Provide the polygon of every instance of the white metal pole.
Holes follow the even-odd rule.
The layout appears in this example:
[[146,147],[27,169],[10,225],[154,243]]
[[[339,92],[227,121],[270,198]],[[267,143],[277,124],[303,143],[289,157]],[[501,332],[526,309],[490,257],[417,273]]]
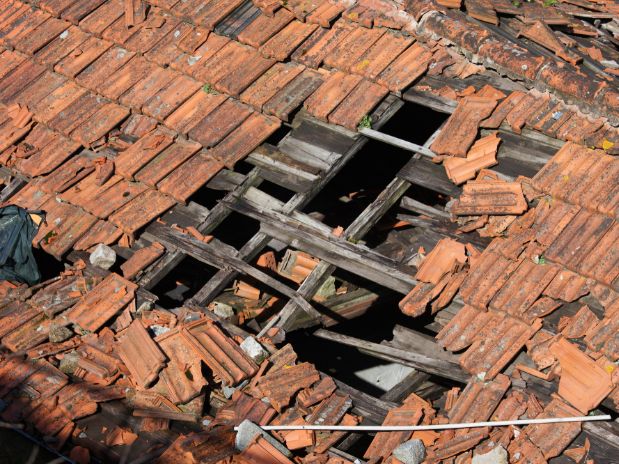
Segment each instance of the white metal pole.
[[[594,416],[560,417],[554,418],[529,419],[502,421],[477,422],[473,423],[461,423],[447,424],[400,426],[395,425],[367,426],[320,425],[282,425],[262,426],[261,428],[266,431],[289,431],[298,430],[331,431],[368,432],[389,432],[412,431],[446,430],[453,429],[470,428],[493,427],[518,425],[547,424],[577,422],[604,421],[611,420],[611,415],[598,415]],[[238,430],[238,426],[233,429]]]

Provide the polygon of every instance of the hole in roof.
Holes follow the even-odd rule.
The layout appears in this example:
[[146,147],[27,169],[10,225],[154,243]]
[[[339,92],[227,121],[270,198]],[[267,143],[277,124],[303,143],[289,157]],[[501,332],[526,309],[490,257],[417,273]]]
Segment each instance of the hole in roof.
[[407,141],[421,145],[423,145],[428,139],[443,123],[450,115],[442,113],[416,103],[406,102],[379,130],[382,132]]
[[157,304],[166,309],[172,309],[182,306],[184,301],[192,297],[199,290],[214,276],[218,270],[191,257],[186,257],[150,291],[159,297]]
[[259,231],[259,222],[250,218],[234,212],[232,212],[215,230],[210,233],[219,240],[237,249],[241,248],[243,245]]
[[60,261],[56,260],[53,256],[49,254],[40,248],[36,248],[32,247],[33,254],[41,275],[41,282],[45,281],[52,278],[57,277],[60,273],[64,271],[64,264]]

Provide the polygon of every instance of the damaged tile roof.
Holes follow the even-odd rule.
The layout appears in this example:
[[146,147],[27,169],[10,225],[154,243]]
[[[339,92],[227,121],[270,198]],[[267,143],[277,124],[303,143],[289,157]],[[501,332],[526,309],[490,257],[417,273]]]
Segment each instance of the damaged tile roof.
[[[257,424],[356,424],[371,421],[388,425],[434,424],[595,414],[599,405],[619,409],[618,344],[619,272],[619,128],[619,7],[609,0],[532,1],[364,0],[7,0],[0,3],[0,160],[4,203],[47,212],[32,244],[62,262],[71,252],[92,251],[99,244],[114,245],[129,256],[115,272],[95,272],[81,261],[37,287],[0,287],[0,379],[3,421],[28,423],[57,450],[72,446],[71,457],[92,453],[102,460],[125,461],[130,452],[163,462],[253,463],[258,462],[345,464],[355,458],[333,448],[347,436],[344,432],[258,432],[241,444],[230,428],[247,420]],[[290,344],[279,347],[284,330],[260,331],[258,356],[246,344],[256,340],[224,317],[189,303],[172,311],[156,306],[138,280],[146,269],[171,266],[181,255],[170,243],[144,232],[148,226],[165,223],[166,213],[188,206],[221,174],[226,183],[245,175],[243,163],[261,153],[271,166],[283,162],[310,180],[340,156],[322,147],[321,158],[299,149],[295,157],[274,150],[280,134],[303,124],[299,119],[317,121],[356,141],[373,125],[372,112],[385,101],[411,98],[410,91],[449,108],[450,117],[426,146],[435,155],[431,162],[458,192],[441,212],[456,224],[441,228],[432,250],[418,252],[416,264],[379,259],[397,271],[404,315],[437,317],[437,345],[451,352],[468,382],[435,400],[410,393],[396,403],[381,399],[378,414],[362,402],[369,401],[298,357]],[[423,441],[427,462],[464,463],[500,445],[514,462],[544,462],[572,451],[568,449],[583,430],[579,423],[449,430],[434,433],[386,432],[376,434],[360,454],[370,462],[399,463],[394,449],[411,438]],[[299,286],[295,297],[321,302],[314,286],[331,263],[305,251],[302,240],[260,268]],[[554,155],[528,176],[499,173],[508,138],[526,134],[553,140]],[[250,301],[233,320],[238,323],[274,313],[280,299],[239,278],[233,295]],[[341,227],[328,234],[329,253],[363,250],[354,231]],[[207,246],[213,238],[209,231],[174,224],[170,228]],[[237,259],[253,260],[254,250],[226,250],[230,259],[219,271],[229,273]],[[301,215],[308,196],[276,211]],[[471,75],[510,85],[468,85]],[[483,251],[467,242],[473,233],[486,239]],[[228,197],[209,210],[221,222],[219,207],[229,207]],[[110,416],[130,417],[121,423],[104,425]],[[351,303],[350,312],[367,310],[367,303]],[[236,197],[253,188],[250,174],[243,190]],[[442,310],[457,300],[458,309]],[[344,285],[333,292],[347,296]]]

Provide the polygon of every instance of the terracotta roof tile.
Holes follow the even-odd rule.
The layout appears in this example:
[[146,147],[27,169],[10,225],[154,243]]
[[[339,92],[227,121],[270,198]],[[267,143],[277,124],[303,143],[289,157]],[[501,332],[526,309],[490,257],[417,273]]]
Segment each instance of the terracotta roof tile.
[[428,255],[424,259],[419,267],[415,278],[420,281],[432,283],[436,285],[444,275],[451,272],[459,265],[463,265],[467,261],[464,245],[449,238],[445,238],[440,240]]
[[58,62],[54,67],[55,71],[68,77],[73,78],[101,56],[112,46],[111,42],[98,39],[94,37],[90,37],[78,47],[74,49],[71,53]]
[[146,192],[138,196],[110,216],[109,220],[125,232],[129,234],[133,234],[142,227],[172,207],[176,203],[173,199],[154,190],[147,190]]
[[326,65],[347,71],[355,64],[362,60],[362,57],[370,50],[373,45],[377,43],[385,33],[385,30],[375,29],[369,29],[358,27],[351,31],[351,33],[346,35],[336,48],[335,48],[325,57],[324,62]]
[[209,36],[210,32],[204,28],[198,27],[191,27],[184,31],[179,38],[178,45],[177,45],[180,50],[186,53],[194,53],[199,47],[205,43]]
[[412,44],[414,40],[408,37],[388,32],[383,35],[356,61],[350,64],[348,70],[353,73],[359,74],[369,79],[376,80],[379,74],[384,70]]
[[487,306],[490,301],[508,279],[511,272],[516,268],[518,264],[511,261],[496,253],[489,251],[485,251],[480,258],[473,263],[469,274],[461,286],[460,292],[465,302],[473,306],[483,308]]
[[355,87],[349,95],[329,116],[329,122],[347,127],[352,130],[356,130],[358,124],[364,116],[369,114],[373,108],[377,106],[380,102],[388,93],[388,89],[372,82],[365,80]]
[[[172,333],[164,335],[156,339],[157,343],[169,359],[168,363],[160,373],[160,378],[166,387],[170,398],[174,403],[184,403],[189,401],[196,396],[207,382],[204,378],[201,371],[201,363],[193,349],[177,331]],[[187,371],[191,375],[186,375]]]
[[583,305],[578,311],[577,313],[570,317],[565,317],[565,323],[563,327],[561,327],[561,322],[563,322],[563,318],[559,325],[562,335],[569,339],[574,339],[583,337],[600,322],[595,314],[591,311],[587,305]]
[[21,38],[15,45],[16,49],[21,52],[26,53],[31,55],[51,41],[69,27],[71,25],[65,21],[59,20],[55,18],[50,18],[35,29],[26,36]]
[[460,215],[478,215],[491,214],[495,215],[508,214],[520,214],[527,210],[528,206],[523,194],[521,184],[517,182],[491,181],[471,181],[464,185],[462,194],[459,198],[453,205],[451,210],[453,214]]
[[118,350],[119,355],[127,367],[132,376],[132,380],[140,387],[146,387],[154,381],[158,376],[159,371],[164,367],[165,357],[139,320],[134,320],[119,341]]
[[144,269],[154,262],[165,252],[165,248],[160,243],[153,243],[152,245],[141,248],[134,253],[131,257],[120,266],[123,276],[127,279],[131,280]]
[[48,253],[60,260],[64,254],[70,250],[75,242],[89,230],[96,222],[96,218],[78,208],[68,205],[64,205],[64,207],[51,210],[47,210],[50,223],[54,227],[46,228],[41,228],[40,233],[45,232],[41,241],[41,247]]
[[574,69],[567,66],[562,66],[557,62],[551,62],[542,69],[539,78],[547,84],[560,92],[569,98],[574,97],[584,101],[592,101],[597,93],[607,86],[605,82],[574,70]]
[[492,328],[492,332],[483,330],[468,349],[460,358],[460,364],[464,369],[472,374],[481,376],[485,379],[493,379],[508,364],[525,345],[525,343],[543,326],[540,318],[530,324],[505,314]]
[[587,413],[594,408],[609,394],[613,387],[609,374],[573,344],[562,339],[550,346],[551,353],[555,355],[561,367],[561,376],[559,384],[559,395],[573,405],[582,413]]
[[147,102],[159,92],[167,87],[179,74],[167,69],[155,67],[150,75],[140,81],[120,97],[120,102],[123,104],[139,110]]
[[335,4],[325,1],[312,12],[307,16],[306,21],[312,23],[318,24],[324,28],[330,27],[332,22],[346,9],[343,5]]
[[278,92],[267,102],[263,105],[263,112],[273,115],[284,121],[289,121],[291,113],[301,106],[306,99],[323,83],[323,74],[309,69],[306,69]]
[[455,111],[448,120],[440,134],[431,146],[431,148],[437,155],[445,155],[465,157],[468,150],[475,140],[478,128],[481,121],[489,116],[497,105],[497,100],[483,97],[468,96],[461,100]]
[[215,146],[238,127],[251,115],[252,111],[249,107],[232,99],[227,99],[194,126],[189,132],[189,136],[204,146],[208,148]]
[[159,11],[154,13],[151,9],[148,15],[147,21],[143,25],[136,34],[132,35],[124,44],[127,49],[137,52],[145,53],[158,43],[164,37],[170,32],[175,30],[179,24],[179,21],[170,16]]
[[544,246],[549,246],[554,241],[580,210],[579,206],[570,205],[559,200],[555,200],[551,202],[540,202],[535,210],[536,215],[535,224],[535,228],[536,240]]
[[53,129],[67,136],[103,107],[104,103],[100,97],[88,91],[72,102],[46,123]]
[[1,43],[10,47],[14,47],[19,41],[33,33],[34,29],[42,25],[50,16],[50,15],[40,10],[36,10],[29,12],[25,12],[17,16],[10,24],[4,23],[2,24],[3,36],[0,40]]
[[524,259],[512,274],[509,279],[493,299],[490,305],[490,309],[499,310],[504,311],[517,317],[519,317],[528,310],[531,305],[540,297],[543,291],[555,277],[559,270],[559,266],[548,264],[535,264],[531,259]]
[[485,382],[476,378],[472,378],[459,396],[457,401],[450,410],[448,415],[451,423],[485,421],[489,419],[493,413],[509,387],[511,383],[508,377],[502,374],[498,374],[496,378],[490,382]]
[[142,137],[125,150],[120,153],[114,161],[115,167],[115,172],[129,179],[130,179],[145,165],[173,143],[173,136],[160,130],[155,130]]
[[108,40],[117,44],[122,45],[133,36],[137,34],[140,29],[144,26],[144,23],[138,24],[131,27],[127,27],[126,18],[125,16],[119,18],[103,31],[101,35],[103,39]]
[[83,19],[79,23],[80,28],[97,36],[100,37],[102,32],[118,19],[124,15],[124,10],[122,0],[110,0],[106,2]]
[[167,193],[173,197],[178,201],[183,203],[206,183],[223,168],[223,163],[213,158],[208,154],[198,153],[177,168],[165,178],[159,182],[157,186],[161,192]]
[[432,57],[432,53],[419,43],[415,43],[392,62],[377,78],[377,82],[395,92],[400,92],[410,85],[426,71]]
[[20,160],[17,166],[20,171],[28,175],[33,177],[49,173],[58,167],[79,149],[80,145],[58,134],[55,134],[51,141],[28,158]]
[[36,80],[45,70],[43,66],[35,64],[30,60],[26,60],[0,81],[0,102],[6,104],[13,101],[14,96]]
[[162,151],[139,171],[135,176],[136,180],[153,187],[161,180],[188,159],[193,155],[200,150],[201,146],[197,143],[189,141],[185,141],[179,140]]
[[149,60],[161,65],[166,65],[170,63],[175,59],[179,57],[179,53],[184,51],[178,47],[185,36],[195,30],[195,27],[185,22],[181,22],[148,51],[143,55]]
[[259,379],[257,387],[262,394],[268,398],[272,406],[279,412],[288,405],[293,395],[299,391],[310,386],[320,379],[318,371],[310,363],[302,363],[296,365],[284,367],[285,376],[280,370],[267,372],[264,376]]
[[85,146],[89,146],[94,142],[98,140],[123,121],[129,114],[129,109],[113,103],[108,103],[101,108],[72,132],[70,137]]
[[98,91],[108,98],[116,100],[135,85],[149,77],[155,70],[156,66],[148,62],[141,57],[135,57],[113,75],[110,79],[99,86]]
[[443,162],[447,175],[454,183],[460,184],[468,180],[473,179],[480,170],[497,164],[496,155],[499,144],[501,140],[495,134],[491,134],[476,141],[467,153],[466,158],[454,157],[450,157]]
[[76,25],[84,18],[94,11],[106,2],[106,0],[89,0],[83,1],[76,2],[70,5],[62,11],[60,17],[63,19],[67,20],[73,24]]
[[303,408],[307,408],[329,397],[337,388],[335,383],[331,377],[325,376],[312,387],[305,389],[298,393],[297,400],[298,404]]
[[304,66],[298,65],[294,63],[276,63],[241,94],[240,100],[254,107],[256,110],[261,111],[264,105],[274,96],[285,87],[301,73],[305,69]]
[[205,8],[200,11],[194,19],[198,23],[211,30],[214,29],[217,24],[242,4],[243,4],[244,0],[211,0],[206,4]]
[[353,90],[362,80],[361,76],[351,75],[340,71],[336,71],[329,76],[326,80],[310,97],[305,100],[304,106],[310,114],[319,119],[326,121],[328,116]]
[[341,42],[356,28],[347,21],[340,20],[335,23],[331,29],[318,28],[314,32],[292,55],[292,59],[311,68],[318,68],[329,54],[338,47]]
[[566,266],[571,269],[577,269],[578,264],[584,259],[599,242],[612,225],[613,221],[608,217],[592,213],[582,209],[567,226],[550,246],[545,255],[550,259]]
[[602,352],[608,356],[613,362],[619,360],[619,350],[617,346],[617,336],[619,323],[612,308],[608,308],[606,312],[606,317],[601,321],[586,334],[585,341],[588,347],[593,350]]
[[59,168],[54,171],[50,174],[43,178],[39,185],[41,189],[49,193],[57,193],[62,192],[81,180],[89,174],[94,171],[94,167],[91,161],[82,156],[77,156],[70,159]]
[[497,313],[493,311],[485,311],[479,310],[471,306],[466,305],[459,310],[455,317],[450,320],[437,335],[436,337],[440,345],[451,351],[459,351],[471,345],[478,334],[486,331],[485,327],[494,327],[498,322],[501,316]]
[[[364,459],[386,459],[398,445],[408,440],[413,432],[404,432],[380,432],[376,434],[367,450],[364,454]],[[407,402],[405,401],[403,405],[389,410],[382,425],[417,425],[423,416],[423,412],[415,402]]]
[[[226,37],[215,34],[210,34],[206,42],[199,47],[193,54],[183,53],[179,54],[179,50],[176,50],[176,58],[169,61],[171,67],[193,76],[197,79],[204,82],[211,83],[204,78],[206,75],[205,64],[211,60],[215,55],[219,56],[218,60],[214,61],[211,65],[217,65],[220,58],[231,50],[239,50],[232,45],[224,50],[225,46],[233,43],[240,46],[240,45]],[[217,66],[216,69],[225,73],[228,69]],[[218,55],[220,51],[222,51],[222,55]]]
[[572,302],[585,295],[589,292],[589,289],[585,278],[568,270],[563,269],[557,273],[557,274],[547,287],[544,289],[543,294],[552,298],[562,300],[566,302]]
[[27,59],[24,56],[16,52],[8,50],[2,50],[0,54],[0,63],[2,66],[0,70],[0,80],[6,76],[17,67]]
[[181,75],[172,80],[169,84],[148,100],[142,107],[143,113],[156,119],[162,121],[166,118],[201,87],[200,83],[186,76]]
[[115,274],[111,273],[67,313],[67,318],[84,329],[92,332],[97,330],[133,299],[137,286]]
[[34,114],[35,119],[45,123],[50,120],[60,113],[64,109],[79,98],[87,93],[87,90],[77,85],[71,81],[67,81],[43,99],[36,103],[34,107],[31,109]]
[[225,101],[227,97],[225,95],[208,93],[199,89],[196,93],[174,111],[165,121],[165,125],[181,133],[186,134],[202,120],[211,113]]
[[229,64],[230,70],[226,75],[214,82],[216,89],[233,97],[237,97],[254,82],[265,73],[268,69],[272,67],[275,61],[263,58],[258,52],[251,49],[246,49],[242,55],[235,57],[235,61]]
[[286,9],[280,9],[271,17],[264,14],[261,14],[239,33],[237,40],[243,43],[257,48],[264,44],[269,39],[280,31],[293,20],[294,16]]
[[[524,433],[542,452],[546,460],[560,455],[564,449],[568,446],[581,430],[581,423],[564,423],[562,424],[541,424],[529,425],[523,429]],[[560,400],[555,398],[545,407],[543,412],[535,418],[566,417],[578,416],[578,412]]]
[[283,61],[291,55],[297,47],[303,43],[319,26],[309,23],[304,23],[294,20],[260,47],[260,51],[265,57],[275,59],[278,61]]
[[41,364],[28,359],[24,359],[23,356],[16,356],[12,357],[8,357],[0,366],[0,395],[4,397],[8,393],[19,385],[23,383],[25,379],[41,367]]
[[122,236],[122,231],[107,221],[99,220],[72,246],[76,250],[87,250],[100,243],[110,245],[116,242]]
[[255,374],[258,368],[239,346],[216,325],[212,321],[198,320],[181,328],[180,332],[182,336],[192,347],[200,358],[209,366],[217,380],[232,386]]
[[192,74],[195,78],[208,84],[213,85],[219,80],[228,75],[231,71],[231,66],[238,65],[238,61],[243,59],[251,53],[256,51],[252,48],[226,38],[222,38],[215,34],[211,34],[205,43],[192,56],[202,58],[194,59],[196,63],[191,71],[185,71]]
[[210,156],[221,161],[225,166],[231,169],[239,161],[245,158],[253,150],[262,143],[280,127],[281,123],[276,119],[265,116],[261,114],[253,113],[250,117],[245,120],[240,126],[209,152]]

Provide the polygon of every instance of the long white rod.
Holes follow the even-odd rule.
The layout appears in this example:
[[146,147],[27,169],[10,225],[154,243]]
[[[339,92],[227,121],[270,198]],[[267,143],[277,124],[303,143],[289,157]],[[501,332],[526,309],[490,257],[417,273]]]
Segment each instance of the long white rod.
[[[577,422],[604,421],[611,420],[611,415],[598,415],[595,416],[561,417],[553,418],[531,419],[466,423],[442,424],[431,425],[393,426],[386,425],[376,426],[353,426],[331,425],[282,425],[262,426],[261,428],[266,431],[283,431],[302,430],[325,431],[375,432],[421,431],[436,430],[442,430],[466,428],[496,427],[501,426],[562,423]],[[233,429],[238,430],[238,426]]]

